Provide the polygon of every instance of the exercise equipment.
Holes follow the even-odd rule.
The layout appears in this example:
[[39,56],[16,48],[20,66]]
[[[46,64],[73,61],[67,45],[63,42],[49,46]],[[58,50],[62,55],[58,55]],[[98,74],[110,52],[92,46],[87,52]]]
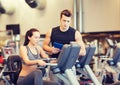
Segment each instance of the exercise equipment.
[[106,57],[110,57],[110,59],[113,55],[115,47],[116,49],[116,44],[114,44],[113,40],[108,38],[105,39],[107,43],[109,46],[107,50]]
[[76,43],[72,43],[68,45],[68,44],[63,45],[62,49],[58,57],[58,61],[57,64],[59,65],[52,67],[52,71],[56,77],[57,76],[59,79],[63,80],[65,85],[79,85],[79,83],[76,77],[76,76],[72,70],[72,68],[75,64],[77,59],[78,59],[80,50],[80,46]]
[[[107,64],[104,64],[104,66],[106,70],[106,74],[104,74],[102,83],[104,83],[104,85],[106,84],[114,84],[114,85],[119,85],[115,83],[119,83],[120,85],[119,76],[118,77],[114,75],[119,75],[120,73],[119,71],[120,71],[118,64],[120,62],[120,47],[119,46],[117,46],[114,48],[115,49],[112,57],[111,57],[111,59],[109,59],[104,62],[107,62]],[[111,82],[110,79],[111,79]],[[113,74],[115,74],[113,75]],[[117,79],[118,78],[118,79]],[[117,81],[116,81],[117,80]]]
[[[0,79],[4,81],[5,85],[11,85],[12,83],[16,85],[16,80],[18,75],[17,75],[19,70],[19,73],[21,68],[22,64],[21,66],[21,61],[18,55],[15,55],[15,51],[13,47],[8,47],[4,46],[3,48],[2,46],[2,52],[4,63],[2,68],[1,66]],[[10,68],[10,65],[14,66],[13,67],[13,69]],[[11,58],[16,57],[13,59]],[[8,77],[9,74],[9,79]],[[10,81],[12,82],[9,82]]]
[[120,47],[117,46],[115,49],[112,59],[107,61],[108,64],[113,66],[117,65],[118,62],[120,62]]
[[9,47],[5,46],[3,47],[2,48],[2,54],[4,57],[4,59],[8,59],[9,56],[15,54],[16,54],[15,51],[16,50],[12,47]]
[[87,47],[86,48],[86,55],[81,57],[78,59],[80,61],[78,63],[80,67],[78,69],[77,67],[77,72],[78,72],[87,77],[91,79],[95,85],[102,85],[98,80],[94,73],[93,72],[89,65],[91,60],[94,55],[96,47],[91,45]]

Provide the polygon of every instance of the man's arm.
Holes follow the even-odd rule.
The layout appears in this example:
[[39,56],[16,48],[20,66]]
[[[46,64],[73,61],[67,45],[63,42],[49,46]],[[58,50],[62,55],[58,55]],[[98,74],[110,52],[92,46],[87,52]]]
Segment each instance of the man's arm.
[[49,30],[48,31],[46,34],[45,38],[43,42],[43,48],[45,51],[52,52],[52,50],[50,46],[50,41],[51,33],[51,29]]
[[51,45],[50,47],[50,40],[51,42],[50,38],[51,40],[50,36],[51,38],[51,33],[52,29],[50,29],[46,34],[46,36],[43,43],[43,49],[51,54],[55,54],[59,52],[60,50],[60,49],[52,47]]
[[82,36],[81,35],[77,30],[75,34],[75,39],[77,43],[81,46],[80,55],[80,56],[84,56],[86,54],[85,45],[82,39]]

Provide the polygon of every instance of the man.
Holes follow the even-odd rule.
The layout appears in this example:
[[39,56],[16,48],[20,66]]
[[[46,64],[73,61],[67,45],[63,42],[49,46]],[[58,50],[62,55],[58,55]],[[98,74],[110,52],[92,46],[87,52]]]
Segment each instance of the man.
[[[79,52],[80,56],[84,56],[86,53],[85,46],[83,42],[81,34],[73,28],[71,27],[70,26],[72,15],[70,11],[66,9],[67,10],[63,10],[60,15],[60,26],[55,27],[49,30],[46,34],[45,41],[44,39],[43,45],[43,49],[53,55],[50,56],[53,58],[58,58],[58,56],[60,52],[61,49],[56,47],[54,44],[55,43],[59,43],[60,45],[69,44],[69,43],[74,41],[75,42],[79,43],[79,44],[81,48],[80,53]],[[61,85],[68,85],[66,84],[65,83],[65,82],[63,83],[63,81],[60,81],[62,80],[57,77],[53,75],[55,74],[50,73],[50,77],[52,81],[53,80],[59,82],[60,82]],[[74,73],[75,72],[76,72],[74,67],[74,65],[72,69]],[[52,46],[49,45],[51,44]]]
[[[44,39],[43,45],[43,49],[52,54],[52,58],[58,58],[58,53],[59,55],[60,50],[59,48],[55,48],[54,45],[55,41],[57,43],[64,44],[62,45],[67,44],[68,44],[73,41],[78,43],[81,47],[80,54],[80,56],[84,56],[86,53],[85,46],[83,42],[81,34],[76,30],[74,28],[70,27],[70,26],[72,15],[70,11],[66,9],[67,10],[63,10],[60,15],[60,26],[55,27],[49,30],[46,34],[45,41]],[[53,46],[50,46],[50,42],[52,45]]]

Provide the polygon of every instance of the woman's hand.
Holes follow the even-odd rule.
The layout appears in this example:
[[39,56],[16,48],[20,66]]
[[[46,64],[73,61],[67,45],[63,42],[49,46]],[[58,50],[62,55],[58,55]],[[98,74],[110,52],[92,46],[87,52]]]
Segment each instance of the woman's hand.
[[53,60],[51,60],[50,63],[57,63],[57,59]]
[[40,66],[46,66],[46,62],[42,60],[37,60],[37,64]]

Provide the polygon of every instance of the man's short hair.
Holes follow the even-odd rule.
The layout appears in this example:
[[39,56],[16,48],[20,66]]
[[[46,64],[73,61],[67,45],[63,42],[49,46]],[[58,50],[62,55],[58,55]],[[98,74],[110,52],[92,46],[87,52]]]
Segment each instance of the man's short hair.
[[62,11],[60,15],[60,17],[61,19],[63,14],[64,15],[68,17],[71,17],[72,15],[71,11],[66,9]]

